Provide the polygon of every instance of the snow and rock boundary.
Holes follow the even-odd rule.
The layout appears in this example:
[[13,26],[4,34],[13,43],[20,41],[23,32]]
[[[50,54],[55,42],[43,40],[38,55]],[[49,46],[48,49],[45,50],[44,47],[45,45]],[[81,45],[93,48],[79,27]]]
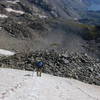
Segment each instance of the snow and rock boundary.
[[10,50],[0,49],[0,56],[11,56],[15,54],[15,52],[9,51]]
[[13,56],[6,58],[0,59],[0,64],[7,67],[16,69],[27,70],[33,71],[35,68],[34,64],[37,58],[41,58],[44,62],[45,64],[45,68],[44,66],[43,72],[56,76],[64,77],[68,77],[76,79],[86,83],[100,85],[100,64],[99,60],[97,63],[97,61],[86,54],[80,53],[69,53],[66,51],[67,52],[62,52],[60,53],[54,50],[47,50],[41,51],[41,50],[39,51],[31,52],[27,54],[16,54]]

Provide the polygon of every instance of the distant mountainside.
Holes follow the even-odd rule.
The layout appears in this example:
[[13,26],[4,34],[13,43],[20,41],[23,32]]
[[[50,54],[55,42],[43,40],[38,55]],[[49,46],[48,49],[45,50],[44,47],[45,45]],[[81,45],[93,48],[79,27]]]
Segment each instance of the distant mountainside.
[[100,0],[88,0],[88,2],[99,4],[98,3],[100,4]]
[[[85,10],[86,10],[88,6],[89,2],[88,4],[88,1],[84,0],[86,1],[80,0],[1,0],[0,3],[1,11],[2,9],[4,10],[0,12],[5,12],[3,11],[8,12],[3,9],[4,7],[9,8],[9,7],[14,9],[15,10],[21,10],[32,15],[36,15],[39,16],[41,14],[53,17],[60,17],[66,19],[77,19],[82,18],[85,13],[84,9]],[[11,9],[10,10],[11,12]]]
[[[79,19],[84,19],[84,16],[88,16],[87,12],[87,8],[89,4],[87,1],[79,0],[0,0],[0,48],[2,48],[17,51],[26,51],[39,49],[50,48],[57,48],[59,51],[59,48],[66,48],[70,51],[87,52],[85,48],[87,48],[88,48],[86,39],[89,40],[93,40],[94,38],[94,33],[92,37],[92,35],[93,31],[96,35],[95,37],[97,38],[97,37],[99,33],[99,29],[92,25],[83,24],[79,22]],[[85,46],[87,47],[84,48],[84,45]],[[90,18],[90,17],[91,16],[87,17]]]
[[29,1],[31,6],[32,4],[34,6],[40,11],[41,8],[41,11],[45,12],[55,17],[70,18],[80,18],[81,17],[80,14],[81,10],[86,9],[87,5],[85,1],[85,3],[79,0],[73,0],[75,1],[71,0],[25,0],[24,3],[25,5],[25,3],[29,5],[30,4],[26,1]]
[[[91,4],[91,3],[100,3],[100,1],[99,0],[80,0],[81,2],[84,2],[85,4]],[[79,1],[79,0],[78,0]]]

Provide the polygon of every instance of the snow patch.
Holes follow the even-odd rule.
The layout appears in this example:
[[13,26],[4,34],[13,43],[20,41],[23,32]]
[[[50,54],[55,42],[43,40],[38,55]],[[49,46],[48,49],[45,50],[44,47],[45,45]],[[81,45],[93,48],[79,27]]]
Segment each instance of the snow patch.
[[74,18],[75,21],[78,21],[78,18]]
[[0,14],[0,18],[7,18],[9,17],[3,14]]
[[15,4],[21,1],[19,0],[11,1],[9,0],[6,2],[10,3]]
[[48,17],[44,15],[38,15],[40,19],[41,18],[42,19],[46,19]]
[[79,81],[72,79],[63,78],[50,75],[44,74],[42,74],[42,77],[37,77],[35,73],[27,71],[16,70],[12,69],[6,69],[0,68],[0,100],[100,100],[100,86],[91,85],[83,83]]
[[9,56],[16,54],[15,53],[7,50],[1,49],[0,50],[0,55]]
[[20,14],[24,14],[24,12],[19,10],[15,10],[11,8],[4,8],[7,10],[5,11],[12,12]]
[[36,13],[33,15],[40,17],[38,18],[44,19],[48,18],[48,16]]

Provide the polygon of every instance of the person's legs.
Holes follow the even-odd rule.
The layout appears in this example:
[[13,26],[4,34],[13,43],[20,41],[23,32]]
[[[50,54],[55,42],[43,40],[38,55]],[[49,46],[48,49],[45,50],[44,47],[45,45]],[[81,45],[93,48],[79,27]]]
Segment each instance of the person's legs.
[[37,76],[40,76],[41,77],[42,70],[43,69],[39,68],[37,70]]
[[40,77],[42,73],[42,67],[40,70]]
[[39,76],[39,69],[37,69],[37,76]]

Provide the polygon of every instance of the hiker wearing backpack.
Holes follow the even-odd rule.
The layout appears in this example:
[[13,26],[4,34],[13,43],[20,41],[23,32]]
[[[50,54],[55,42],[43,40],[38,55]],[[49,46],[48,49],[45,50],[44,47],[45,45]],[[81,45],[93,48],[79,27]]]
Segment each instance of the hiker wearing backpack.
[[40,76],[41,78],[41,74],[44,66],[44,62],[43,61],[39,59],[40,60],[36,60],[36,64],[35,67],[36,65],[37,76]]

